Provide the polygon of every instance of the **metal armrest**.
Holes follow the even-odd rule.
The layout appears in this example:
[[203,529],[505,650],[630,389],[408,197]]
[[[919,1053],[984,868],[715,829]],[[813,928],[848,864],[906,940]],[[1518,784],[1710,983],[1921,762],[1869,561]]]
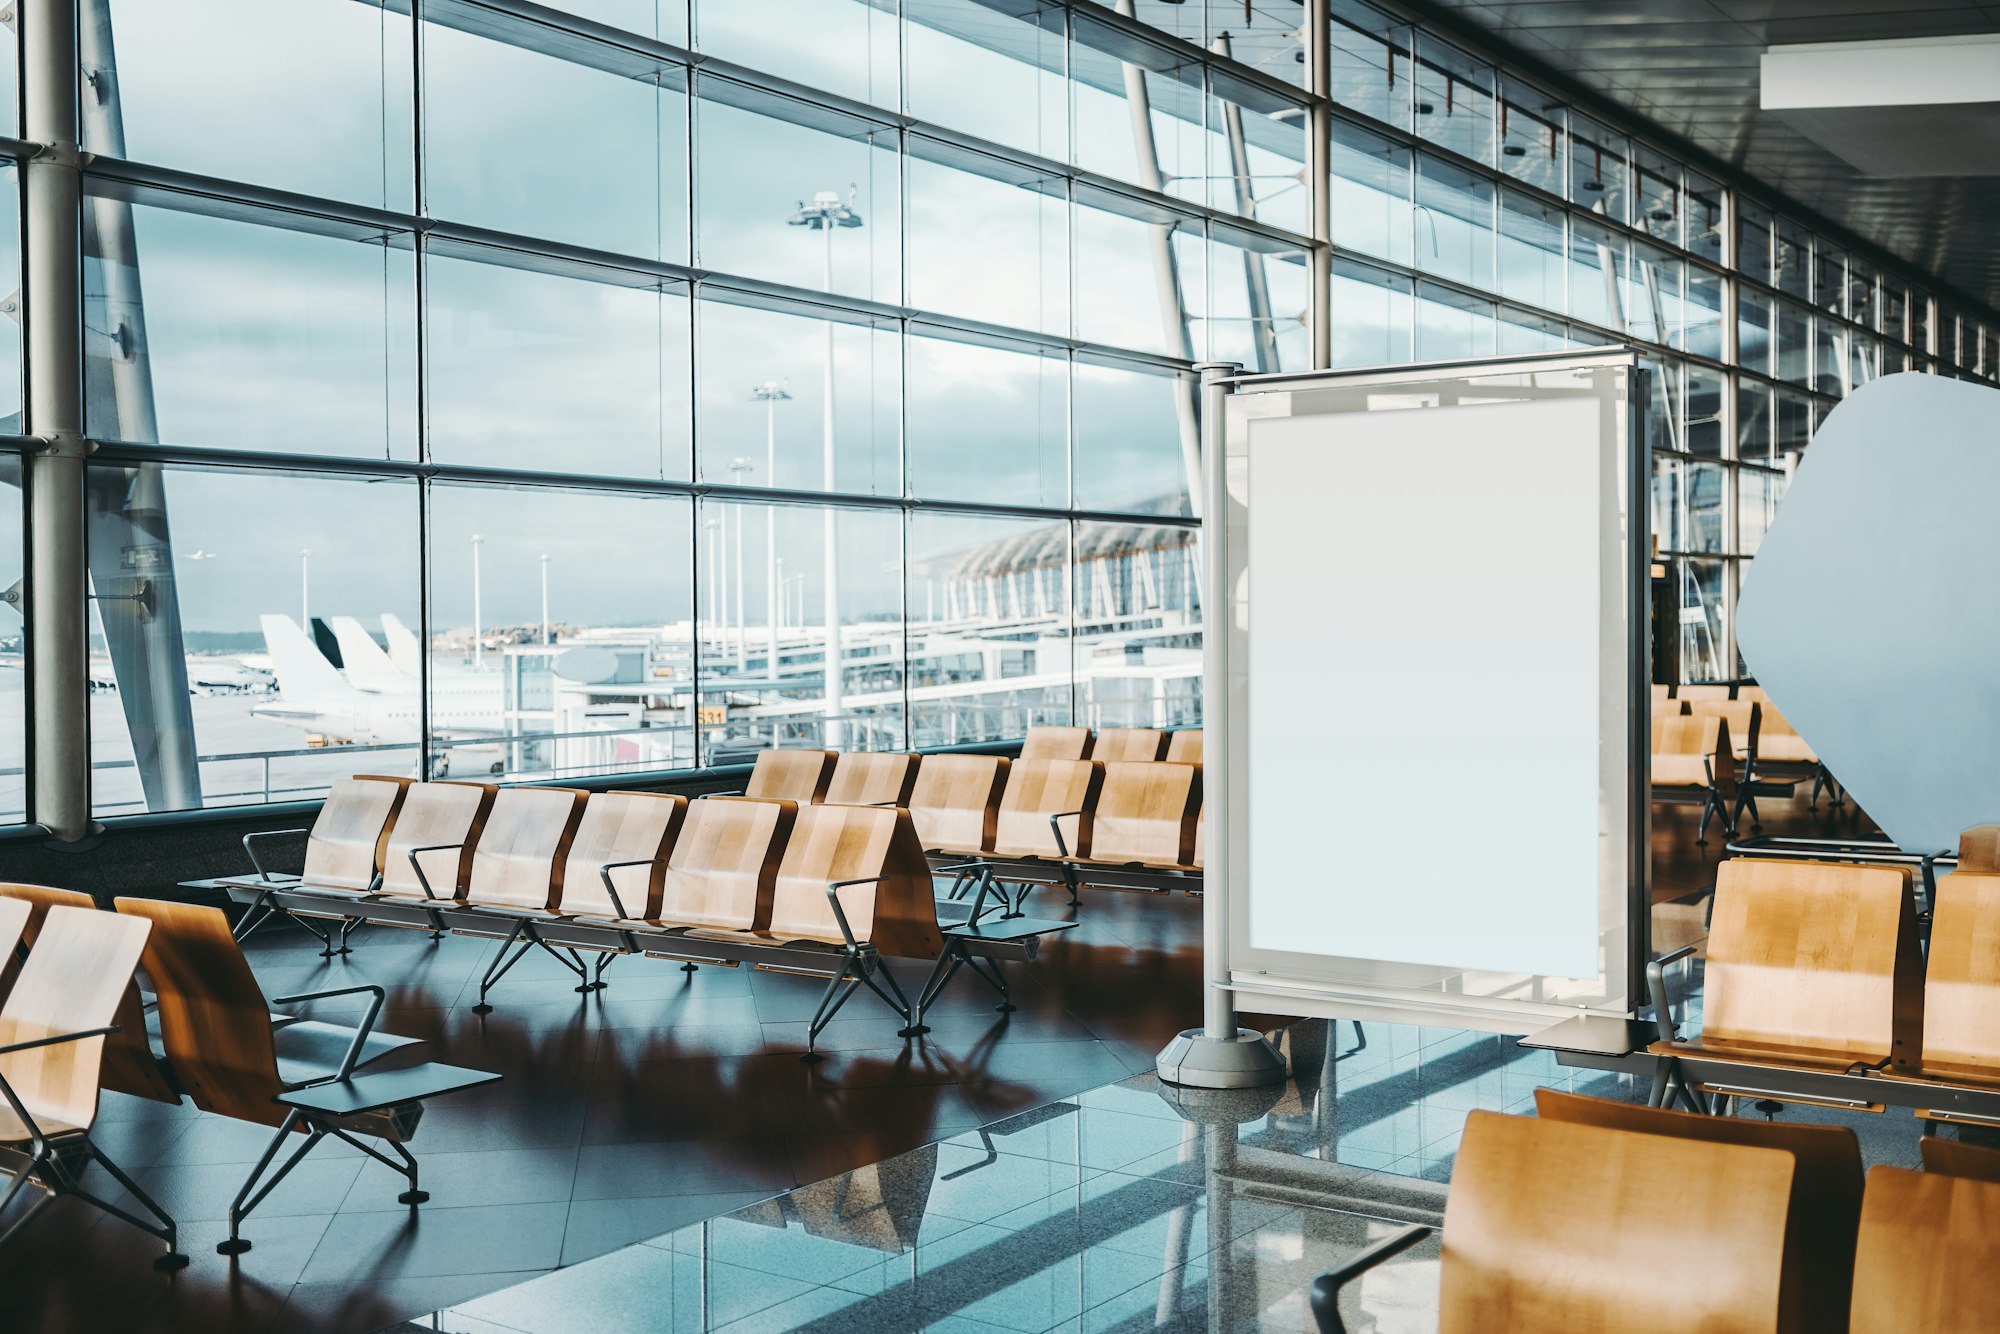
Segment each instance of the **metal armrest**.
[[1058,822],[1063,818],[1076,817],[1081,817],[1085,812],[1081,810],[1053,814],[1049,818],[1051,827],[1059,852],[1059,856],[1066,859],[1072,855],[1064,838]]
[[269,881],[271,877],[256,854],[255,845],[257,840],[300,835],[310,835],[311,831],[307,828],[254,832],[244,835],[240,843],[252,863],[259,880]]
[[726,797],[747,795],[747,788],[745,789],[740,789],[713,791],[699,794],[703,796],[721,796]]
[[964,925],[968,928],[976,928],[987,901],[988,894],[992,891],[994,883],[990,865],[985,863],[972,863],[982,868],[979,880],[979,888],[971,911]]
[[438,896],[434,892],[418,859],[420,854],[440,850],[462,849],[465,845],[462,841],[457,843],[444,845],[432,845],[410,849],[407,855],[410,863],[415,871],[427,899],[436,900]]
[[373,983],[273,998],[273,1004],[285,1004],[330,998],[370,991],[374,998],[335,1074],[329,1077],[334,1080],[344,1080],[351,1075],[385,1002],[386,992],[382,986]]
[[838,896],[838,891],[855,885],[879,883],[884,878],[879,876],[831,883],[827,887],[827,895],[838,924],[841,929],[847,945],[850,951],[858,951],[860,946],[854,935]]
[[1697,946],[1689,945],[1649,961],[1646,967],[1649,992],[1655,1012],[1655,1018],[1661,1040],[1670,1043],[1678,1041],[1679,1037],[1673,1015],[1665,977],[1665,967],[1690,956],[1695,952]]
[[1430,1236],[1434,1229],[1424,1224],[1411,1224],[1367,1248],[1344,1264],[1324,1272],[1315,1278],[1310,1288],[1310,1305],[1320,1334],[1347,1334],[1337,1309],[1340,1290],[1350,1281]]
[[117,1024],[95,1029],[48,1036],[0,1046],[0,1055],[72,1042],[94,1037],[105,1036],[119,1031]]
[[644,865],[649,866],[663,864],[669,859],[663,858],[639,859],[604,864],[600,866],[600,878],[620,919],[631,920],[631,915],[626,909],[610,875],[613,870]]

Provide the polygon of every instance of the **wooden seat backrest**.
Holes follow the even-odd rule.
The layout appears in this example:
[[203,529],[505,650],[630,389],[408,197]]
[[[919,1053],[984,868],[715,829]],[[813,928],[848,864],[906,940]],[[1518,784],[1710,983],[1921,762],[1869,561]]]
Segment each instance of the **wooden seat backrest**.
[[907,811],[893,808],[829,805],[801,809],[791,832],[775,882],[769,929],[778,938],[845,942],[827,892],[830,884],[881,876],[877,885],[855,885],[837,892],[854,938],[892,956],[935,960],[944,948],[936,919],[935,894],[923,850]]
[[1915,1070],[1923,1002],[1923,964],[1918,944],[1911,875],[1907,867],[1737,857],[1719,865],[1707,949],[1702,1035],[1704,1045],[1735,1045],[1777,1055],[1843,1063],[1893,1061],[1899,1070]]
[[905,806],[919,771],[919,757],[913,754],[890,752],[849,752],[838,755],[822,798],[828,804]]
[[1989,872],[2000,873],[2000,824],[1987,824],[1971,827],[1962,832],[1958,849],[1956,871]]
[[1195,829],[1190,864],[1201,869],[1205,864],[1205,796],[1202,805],[1197,811],[1195,819]]
[[1204,752],[1203,728],[1183,728],[1169,733],[1165,759],[1170,762],[1202,765]]
[[1842,1127],[1702,1115],[1544,1089],[1535,1090],[1536,1113],[1542,1119],[1710,1142],[1773,1148],[1790,1153],[1795,1160],[1788,1214],[1778,1328],[1790,1334],[1815,1334],[1846,1329],[1855,1244],[1862,1202],[1864,1168],[1858,1139],[1852,1130]]
[[554,905],[566,912],[614,916],[618,908],[604,888],[601,870],[606,864],[647,860],[660,861],[654,866],[631,866],[610,872],[627,912],[640,919],[656,916],[665,868],[663,859],[668,856],[688,809],[688,799],[679,795],[644,792],[601,792],[590,796],[574,834],[563,871],[560,901]]
[[1194,849],[1195,819],[1201,803],[1200,769],[1192,765],[1163,762],[1104,762],[1102,783],[1093,809],[1090,854],[1096,860],[1121,863],[1138,862],[1161,866],[1184,866],[1190,864]]
[[1650,700],[1653,714],[1671,714],[1681,712],[1672,697],[1672,686],[1654,682],[1650,688]]
[[837,756],[834,751],[772,748],[759,752],[743,794],[748,797],[791,801],[802,805],[816,803],[824,799]]
[[[1666,1326],[1709,1334],[1771,1334],[1779,1328],[1779,1293],[1794,1158],[1783,1151],[1475,1111],[1469,1113],[1454,1166],[1443,1229],[1438,1330],[1443,1334],[1652,1334]],[[1685,1280],[1649,1299],[1635,1284],[1639,1275],[1659,1273],[1664,1256]]]
[[1009,759],[997,756],[958,754],[929,755],[921,764],[907,804],[924,848],[974,853],[991,849],[1000,799],[1010,769]]
[[1087,756],[1091,747],[1091,730],[1084,727],[1038,725],[1029,727],[1018,757],[1023,760],[1037,759],[1081,760]]
[[468,880],[481,832],[499,790],[490,785],[451,781],[413,783],[409,786],[384,851],[381,888],[384,892],[422,898],[425,892],[408,855],[413,848],[460,845],[457,851],[422,854],[422,863],[433,893],[440,899],[458,898]]
[[996,821],[994,850],[1010,855],[1057,856],[1061,853],[1050,824],[1050,815],[1081,810],[1082,816],[1062,822],[1064,840],[1071,856],[1090,856],[1092,811],[1102,780],[1103,765],[1096,761],[1050,760],[1020,760],[1011,765]]
[[1992,1327],[2000,1308],[2000,1183],[1878,1165],[1868,1173],[1855,1266],[1850,1334],[1950,1334]]
[[750,930],[761,926],[768,916],[780,858],[801,806],[791,801],[753,798],[707,797],[690,802],[661,880],[660,905],[656,921],[670,925]]
[[[46,910],[34,946],[0,1009],[0,1047],[111,1025],[136,969],[150,929],[148,924],[87,908],[58,905]],[[87,1131],[94,1121],[98,1104],[104,1037],[97,1037],[0,1055],[0,1075],[37,1122],[53,1121]],[[11,955],[30,915],[25,901],[0,900],[0,942]]]
[[139,898],[119,898],[115,904],[118,913],[151,921],[153,929],[141,962],[156,991],[162,1045],[179,1083],[201,1110],[260,1124],[279,1125],[286,1109],[271,1100],[281,1092],[268,1003],[221,910],[212,907]]
[[1728,701],[1735,698],[1735,688],[1727,684],[1681,684],[1674,692],[1676,698],[1685,701]]
[[562,898],[564,865],[588,794],[573,788],[505,788],[496,795],[473,851],[473,861],[464,898],[469,903],[540,909],[552,907]]
[[1921,1066],[1923,1073],[1938,1077],[1968,1076],[1986,1080],[2000,1080],[2000,873],[1960,869],[1939,881],[1933,916],[1923,1003]]
[[1711,772],[1718,784],[1734,780],[1734,767],[1727,720],[1713,716],[1657,716],[1652,717],[1651,782],[1656,786],[1706,786]]
[[358,776],[334,781],[309,835],[302,878],[307,883],[352,889],[366,889],[383,865],[383,857],[410,780],[373,776]]
[[1157,729],[1143,728],[1101,729],[1095,735],[1088,758],[1107,762],[1158,761],[1163,757],[1167,742],[1165,733]]
[[[181,1101],[152,1052],[143,1003],[136,980],[126,986],[112,1021],[120,1030],[105,1039],[102,1066],[102,1086],[133,1096],[177,1104]],[[61,906],[97,911],[96,903],[88,894],[46,886],[0,883],[0,899],[11,899],[27,904],[28,918],[20,942],[31,950],[48,909]],[[11,963],[9,968],[0,968],[0,998],[6,995],[12,971],[18,970]]]
[[1991,1182],[2000,1183],[2000,1148],[1978,1145],[1928,1134],[1921,1139],[1921,1159],[1924,1171]]
[[1688,710],[1691,717],[1715,717],[1724,720],[1732,736],[1743,746],[1754,752],[1758,739],[1763,706],[1754,701],[1732,701],[1703,699],[1688,702]]

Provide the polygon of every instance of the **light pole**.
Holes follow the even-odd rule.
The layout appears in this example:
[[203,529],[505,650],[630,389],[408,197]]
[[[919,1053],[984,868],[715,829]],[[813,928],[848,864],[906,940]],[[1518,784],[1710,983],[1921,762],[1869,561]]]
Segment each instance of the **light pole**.
[[709,545],[710,562],[709,603],[713,609],[709,614],[712,619],[719,612],[723,635],[727,634],[728,613],[723,591],[726,586],[726,560],[721,539],[722,517],[716,516],[703,521],[703,528],[710,534]]
[[[772,614],[774,625],[781,630],[789,620],[789,591],[783,571],[784,563],[782,558],[773,557],[773,571]],[[772,654],[772,678],[776,679],[778,656],[775,647]]]
[[[767,676],[776,679],[778,658],[778,601],[780,594],[779,572],[781,564],[776,554],[776,506],[766,506],[767,617],[768,625],[767,654]],[[763,402],[766,409],[766,485],[775,488],[775,407],[777,402],[791,400],[786,384],[775,381],[765,381],[752,390],[753,400]]]
[[481,609],[481,550],[484,540],[482,535],[475,534],[470,537],[473,567],[473,630],[474,664],[475,670],[483,666],[482,618]]
[[[830,506],[823,514],[823,534],[825,643],[823,748],[838,749],[841,743],[842,674],[838,588],[838,545],[836,513]],[[837,192],[819,191],[810,203],[802,202],[787,224],[821,230],[824,239],[823,288],[830,293],[833,287],[833,235],[836,228],[860,228],[864,221],[852,205],[856,189],[850,186],[849,201],[843,204]],[[825,323],[825,347],[823,373],[823,490],[830,493],[837,489],[834,412],[834,325],[830,320]]]
[[544,552],[539,558],[540,567],[541,597],[542,642],[545,646],[551,643],[548,584],[550,555]]
[[301,628],[310,640],[312,636],[311,623],[309,617],[309,568],[311,553],[310,548],[302,548],[299,554],[301,561]]
[[[747,621],[744,592],[743,530],[745,505],[739,503],[731,506],[734,522],[734,608],[737,627],[736,653],[738,675],[747,674]],[[729,470],[736,485],[741,488],[744,476],[754,471],[754,466],[748,458],[740,456],[730,462]]]

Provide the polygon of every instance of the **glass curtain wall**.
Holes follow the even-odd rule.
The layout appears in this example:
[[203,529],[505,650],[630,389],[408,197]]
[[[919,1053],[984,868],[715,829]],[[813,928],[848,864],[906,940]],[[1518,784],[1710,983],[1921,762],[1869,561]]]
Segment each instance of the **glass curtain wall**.
[[[545,9],[463,0],[399,7],[340,0],[81,0],[86,175],[85,359],[90,491],[93,809],[99,816],[307,798],[349,772],[567,781],[741,762],[770,744],[894,749],[1012,739],[1033,722],[1122,721],[1142,699],[1185,721],[1198,709],[1199,611],[1189,578],[1195,362],[1220,355],[1272,371],[1309,365],[1306,109],[1299,42],[1188,40],[1094,6],[998,6],[978,0],[570,1]],[[20,634],[0,627],[0,822],[27,810]],[[0,487],[0,562],[21,565],[21,489]],[[0,322],[0,377],[19,404],[18,326]],[[19,268],[11,174],[0,247]],[[18,455],[0,438],[0,476],[18,483]]]

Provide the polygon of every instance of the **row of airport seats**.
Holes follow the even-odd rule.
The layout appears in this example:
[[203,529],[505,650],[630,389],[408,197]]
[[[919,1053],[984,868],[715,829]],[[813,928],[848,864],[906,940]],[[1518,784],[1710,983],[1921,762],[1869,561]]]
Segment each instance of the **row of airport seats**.
[[[1745,804],[1756,822],[1755,795],[1792,796],[1798,784],[1810,779],[1809,808],[1816,811],[1820,792],[1826,791],[1836,806],[1845,799],[1827,766],[1774,706],[1762,688],[1751,684],[1682,685],[1677,687],[1655,684],[1652,688],[1652,715],[1655,727],[1655,753],[1673,755],[1715,755],[1722,749],[1720,731],[1727,729],[1731,761],[1731,790],[1737,795],[1739,815]],[[1660,720],[1684,717],[1720,719],[1718,729],[1689,724],[1671,730],[1662,751]],[[1683,780],[1674,786],[1685,788],[1692,786]]]
[[1877,864],[1738,857],[1720,864],[1712,903],[1699,1034],[1679,1033],[1665,970],[1693,952],[1693,945],[1651,962],[1647,976],[1659,1036],[1648,1048],[1664,1068],[1654,1096],[1705,1111],[1710,1096],[1726,1111],[1740,1098],[1837,1106],[1879,1112],[1892,1105],[1912,1109],[1931,1128],[1944,1121],[2000,1126],[2000,895],[2000,825],[1968,829],[1961,838],[1958,869],[1938,884],[1932,907],[1928,950],[1921,945],[1911,868]]
[[1094,735],[1086,728],[1031,728],[1020,759],[968,754],[839,753],[819,750],[776,749],[760,752],[742,795],[799,802],[895,806],[907,810],[932,866],[955,873],[953,898],[990,886],[1006,897],[1009,918],[1018,917],[1026,895],[1036,884],[1067,887],[1073,902],[1082,887],[1159,891],[1200,889],[1203,848],[1200,731],[1104,730]]
[[[177,1105],[188,1097],[201,1111],[275,1128],[274,1136],[231,1203],[228,1236],[216,1249],[232,1256],[252,1249],[239,1230],[244,1219],[312,1149],[328,1138],[342,1141],[404,1175],[408,1185],[398,1201],[414,1206],[430,1198],[419,1187],[419,1164],[407,1148],[429,1099],[496,1081],[499,1075],[431,1062],[367,1073],[363,1067],[419,1043],[375,1030],[386,992],[380,986],[352,986],[277,998],[282,1005],[369,992],[373,1000],[358,1028],[319,1023],[272,1011],[220,909],[127,897],[102,912],[88,895],[44,886],[0,883],[0,1152],[12,1178],[0,1199],[0,1215],[25,1190],[40,1193],[0,1236],[1,1247],[58,1197],[73,1195],[160,1238],[168,1249],[155,1265],[165,1271],[185,1266],[173,1218],[91,1140],[101,1088]],[[84,1168],[95,1161],[153,1218],[150,1222],[96,1196],[83,1183]],[[306,1137],[273,1173],[270,1165],[293,1135]],[[154,990],[149,1001],[136,984],[140,969]],[[395,1156],[363,1142],[376,1138]]]
[[[1994,1327],[2000,1299],[2000,1151],[1929,1138],[1920,1172],[1885,1166],[1864,1173],[1859,1143],[1849,1128],[1708,1117],[1540,1089],[1534,1117],[1471,1112],[1458,1148],[1444,1217],[1438,1273],[1440,1334],[1547,1334],[1552,1331],[1702,1330],[1725,1334],[1933,1334]],[[1418,1224],[1398,1230],[1313,1283],[1310,1302],[1321,1334],[1344,1334],[1341,1287],[1430,1234]]]
[[[930,869],[909,810],[893,804],[811,804],[765,796],[685,796],[643,792],[600,792],[364,776],[336,782],[308,837],[302,875],[277,875],[263,866],[250,837],[253,874],[193,883],[224,890],[247,907],[239,936],[271,912],[338,922],[343,935],[359,922],[493,938],[502,943],[480,983],[479,1013],[490,1012],[489,993],[528,952],[539,948],[576,973],[579,993],[599,990],[609,962],[630,955],[677,960],[691,972],[697,965],[751,966],[824,977],[828,984],[808,1028],[807,1059],[816,1059],[816,1039],[856,989],[865,986],[898,1014],[905,1037],[925,1032],[925,1008],[961,968],[970,967],[1012,1008],[1000,961],[1033,959],[1039,939],[1074,922],[987,919],[985,892],[964,920],[940,924]],[[884,956],[924,960],[933,969],[914,1005],[882,962]],[[770,752],[791,758],[820,752]]]

